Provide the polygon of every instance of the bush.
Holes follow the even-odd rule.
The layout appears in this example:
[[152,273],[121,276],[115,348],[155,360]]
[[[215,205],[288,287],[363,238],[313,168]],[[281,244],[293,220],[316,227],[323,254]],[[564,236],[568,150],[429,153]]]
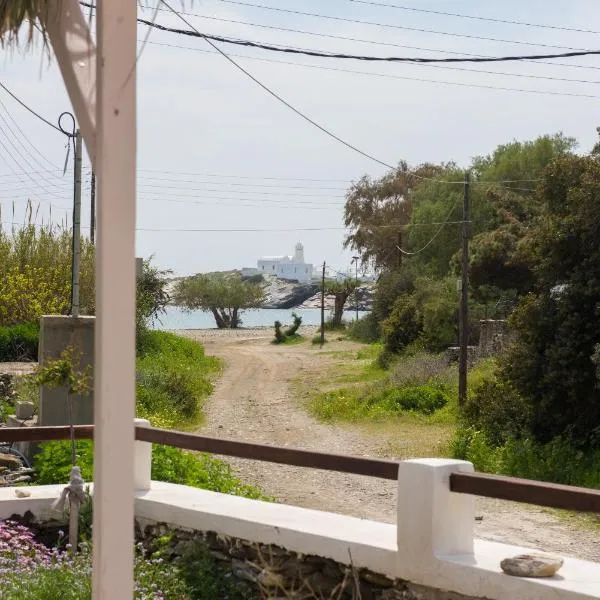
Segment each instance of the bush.
[[363,317],[350,323],[347,327],[347,334],[349,338],[362,343],[373,343],[379,340],[381,333],[381,329],[375,313],[371,312]]
[[512,438],[518,438],[526,435],[530,421],[531,410],[529,406],[508,383],[500,381],[484,381],[468,400],[463,410],[463,417],[467,425],[484,433],[488,442],[493,446],[500,446]]
[[283,343],[286,341],[286,337],[281,328],[282,328],[282,323],[279,321],[275,321],[274,326],[275,331],[273,343],[278,344]]
[[600,488],[600,451],[585,452],[575,446],[572,441],[566,438],[558,437],[546,444],[541,444],[530,438],[510,439],[500,447],[490,444],[484,432],[479,431],[472,427],[460,426],[455,434],[452,444],[452,454],[454,458],[472,461],[477,471],[507,475],[570,485],[577,485],[590,488]]
[[168,332],[156,331],[147,331],[142,338],[137,363],[137,381],[136,388],[138,416],[149,419],[154,426],[171,427],[186,423],[195,422],[200,418],[203,401],[209,396],[213,388],[210,378],[220,367],[220,361],[216,358],[206,356],[201,345],[193,341]]
[[429,415],[442,408],[448,403],[449,399],[448,395],[440,388],[432,385],[423,385],[419,386],[404,388],[388,388],[381,394],[377,394],[366,400],[372,404],[383,404],[385,408],[391,412],[399,412],[406,411],[419,413]]
[[[204,454],[195,454],[171,447],[154,444],[152,455],[152,478],[156,480],[205,489],[217,492],[257,499],[265,499],[264,495],[255,487],[243,484],[232,472],[230,466],[223,461]],[[66,483],[69,481],[71,466],[70,441],[42,443],[40,451],[34,458],[35,480],[37,484],[42,485]],[[93,480],[93,442],[85,440],[77,442],[77,464],[80,468],[83,479],[88,482]]]
[[38,356],[39,334],[39,322],[32,322],[24,324],[15,325],[8,327],[0,327],[0,362],[21,361],[37,361]]
[[397,353],[416,340],[422,328],[422,322],[418,314],[416,303],[411,296],[403,295],[397,299],[389,316],[382,324],[382,331],[385,348],[388,352]]
[[293,323],[285,332],[285,336],[289,338],[289,337],[293,337],[297,335],[297,331],[298,331],[302,323],[302,318],[297,313],[293,312],[292,315],[293,319]]

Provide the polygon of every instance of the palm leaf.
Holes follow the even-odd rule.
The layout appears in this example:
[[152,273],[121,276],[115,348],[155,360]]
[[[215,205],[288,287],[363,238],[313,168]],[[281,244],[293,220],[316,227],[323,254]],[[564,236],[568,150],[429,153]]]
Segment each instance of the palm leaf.
[[44,24],[45,19],[39,19],[45,15],[48,8],[48,0],[0,0],[0,44],[4,47],[18,47],[21,41],[21,35],[25,34],[26,38],[26,45],[30,45],[33,42],[35,33],[40,32],[44,44],[47,40],[47,35]]

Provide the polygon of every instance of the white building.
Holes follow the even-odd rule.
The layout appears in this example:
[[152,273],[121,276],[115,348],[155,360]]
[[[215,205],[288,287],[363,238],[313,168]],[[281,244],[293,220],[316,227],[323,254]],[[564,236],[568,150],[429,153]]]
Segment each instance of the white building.
[[274,275],[282,279],[291,280],[295,280],[304,283],[312,281],[313,265],[305,262],[303,245],[300,242],[295,245],[295,251],[293,257],[287,256],[281,256],[261,257],[257,262],[257,272],[264,275]]

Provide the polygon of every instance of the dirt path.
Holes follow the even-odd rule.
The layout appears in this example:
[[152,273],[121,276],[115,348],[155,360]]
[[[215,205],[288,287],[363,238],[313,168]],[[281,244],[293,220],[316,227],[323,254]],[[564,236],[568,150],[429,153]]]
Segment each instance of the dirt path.
[[[203,342],[207,353],[222,357],[226,364],[224,373],[205,408],[206,422],[201,431],[209,435],[327,452],[368,456],[381,456],[389,442],[389,435],[367,435],[361,428],[320,423],[304,411],[291,391],[290,382],[302,374],[307,378],[314,376],[334,360],[328,355],[320,354],[308,344],[280,347],[270,344],[270,332],[249,330],[240,332],[188,331],[180,333]],[[396,484],[392,482],[358,476],[228,458],[230,463],[245,481],[258,485],[267,493],[288,504],[330,511],[387,522],[395,522]],[[595,532],[566,522],[543,510],[501,501],[477,499],[477,514],[484,518],[476,523],[476,536],[580,557],[600,562],[600,536]],[[346,350],[354,346],[347,342],[333,342],[327,350]]]

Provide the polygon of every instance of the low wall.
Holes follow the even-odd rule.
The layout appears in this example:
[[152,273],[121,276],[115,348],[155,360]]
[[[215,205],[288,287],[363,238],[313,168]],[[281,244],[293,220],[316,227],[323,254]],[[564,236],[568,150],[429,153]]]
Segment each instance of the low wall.
[[[175,559],[184,554],[190,544],[200,543],[210,555],[218,567],[248,588],[256,597],[267,598],[342,599],[387,600],[467,600],[476,600],[462,595],[432,589],[389,577],[368,569],[354,567],[350,556],[344,564],[321,556],[301,554],[273,544],[262,544],[246,540],[218,535],[214,532],[202,532],[178,529],[174,530],[167,524],[148,524],[141,532],[141,541],[149,552],[159,549]],[[166,548],[164,540],[167,535],[172,539]]]
[[[408,460],[399,463],[397,524],[380,523],[337,514],[242,498],[174,484],[151,481],[151,443],[135,442],[135,516],[143,532],[158,533],[164,526],[186,533],[187,539],[199,536],[206,540],[214,553],[235,571],[257,585],[264,565],[256,560],[260,553],[275,557],[274,568],[262,577],[280,575],[282,584],[289,585],[305,570],[304,577],[321,582],[325,589],[343,581],[349,571],[355,587],[366,590],[362,599],[455,600],[462,598],[484,598],[490,600],[591,600],[600,598],[600,565],[565,556],[563,566],[555,577],[539,579],[511,577],[501,572],[500,563],[505,558],[535,551],[505,544],[474,539],[474,497],[450,491],[449,480],[452,473],[473,471],[469,462],[439,459]],[[0,488],[0,519],[30,511],[40,519],[50,518],[50,505],[60,493],[62,486],[28,487],[29,497],[17,498],[14,488]]]

